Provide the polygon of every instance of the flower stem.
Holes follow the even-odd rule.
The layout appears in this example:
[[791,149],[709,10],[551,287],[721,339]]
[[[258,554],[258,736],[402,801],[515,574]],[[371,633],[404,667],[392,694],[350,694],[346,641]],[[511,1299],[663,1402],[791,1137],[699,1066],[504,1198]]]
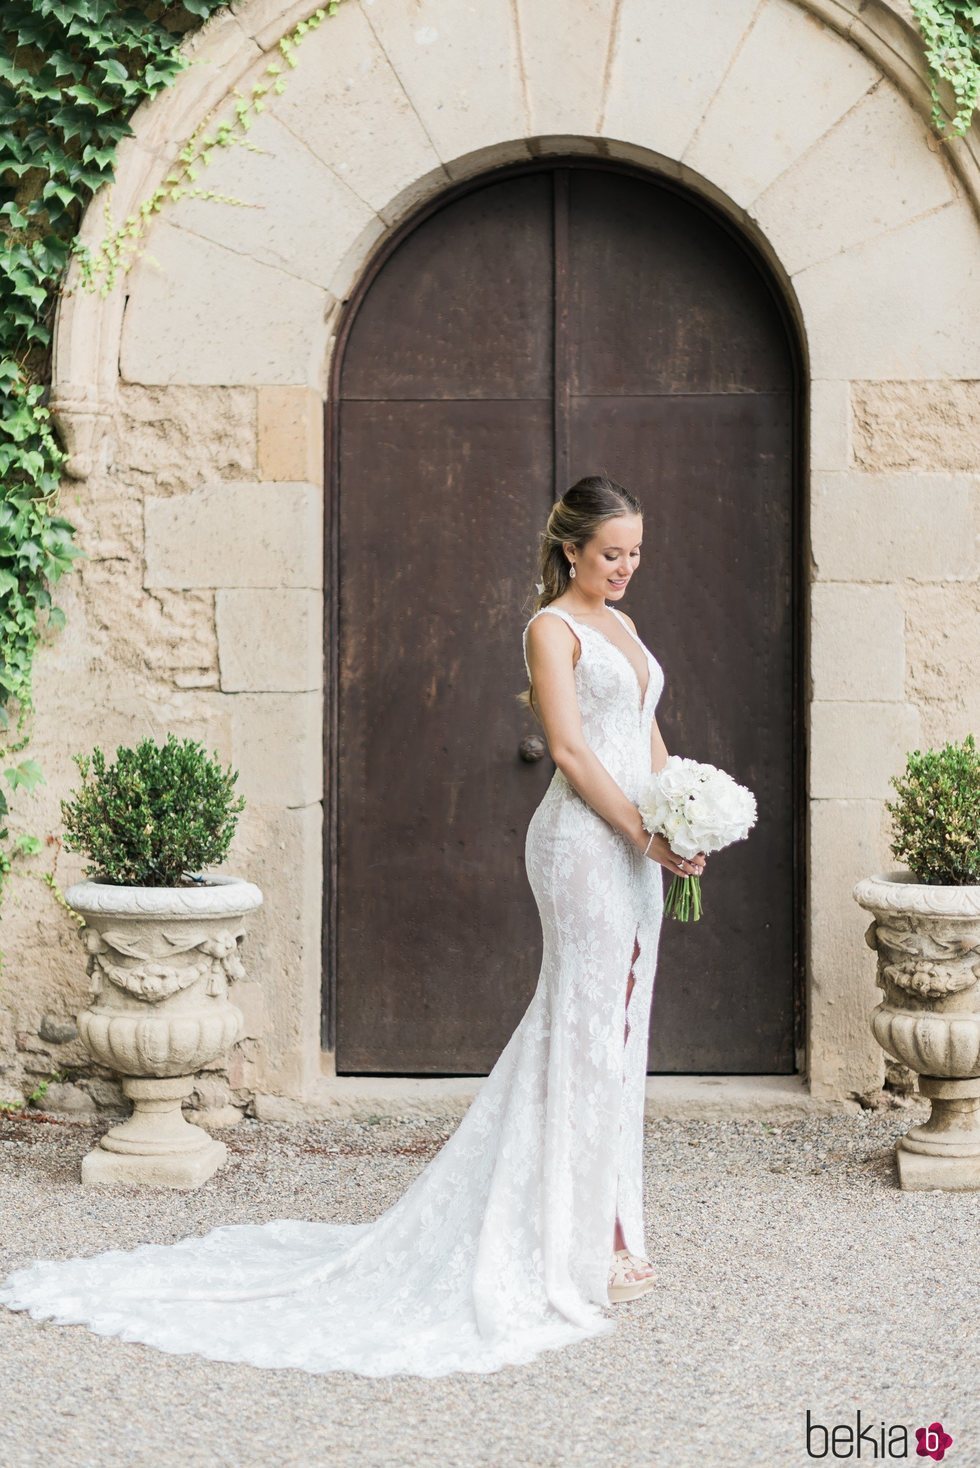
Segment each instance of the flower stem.
[[690,876],[680,877],[674,874],[664,902],[664,915],[683,921],[699,921],[702,915],[703,909],[701,894],[700,880],[699,876]]

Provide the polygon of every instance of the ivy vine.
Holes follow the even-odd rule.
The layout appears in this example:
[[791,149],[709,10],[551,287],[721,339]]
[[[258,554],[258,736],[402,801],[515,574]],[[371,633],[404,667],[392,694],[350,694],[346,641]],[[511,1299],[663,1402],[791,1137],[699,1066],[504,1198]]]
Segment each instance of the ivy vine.
[[[51,589],[83,553],[75,542],[76,531],[58,505],[65,455],[52,432],[47,405],[52,325],[55,307],[84,208],[96,191],[113,177],[118,143],[132,131],[128,119],[138,104],[168,86],[187,63],[179,48],[183,34],[227,0],[182,0],[178,3],[117,4],[115,0],[5,0],[0,73],[0,722],[7,757],[21,753],[29,742],[33,711],[32,668],[37,643],[63,626],[64,614],[53,602]],[[17,855],[39,851],[40,839],[27,833],[10,840],[7,791],[32,790],[44,777],[35,759],[25,758],[4,768],[0,796],[0,898]],[[11,732],[11,709],[18,717]]]
[[[188,195],[243,203],[194,183],[218,146],[245,145],[253,115],[264,110],[266,93],[283,91],[283,66],[296,66],[294,51],[304,35],[337,11],[342,0],[332,0],[280,39],[278,53],[248,96],[234,92],[233,115],[208,135],[201,126],[186,143],[162,185],[117,227],[106,204],[108,235],[94,251],[80,244],[76,235],[86,204],[114,176],[118,144],[133,131],[129,120],[138,106],[171,85],[190,62],[179,47],[187,31],[229,3],[220,0],[5,0],[0,70],[0,728],[7,757],[25,750],[34,711],[31,676],[36,647],[64,626],[64,613],[52,602],[52,588],[84,553],[75,542],[76,530],[58,506],[65,455],[52,430],[48,406],[53,318],[71,258],[78,257],[80,287],[106,294],[140,254],[151,219],[165,203]],[[8,794],[0,783],[0,900],[16,856],[38,852],[42,843],[32,834],[10,838]],[[45,778],[35,759],[24,758],[1,771],[9,791],[32,790]],[[52,872],[42,877],[58,896]]]
[[[970,126],[980,97],[980,5],[969,0],[909,0],[922,34],[929,73],[932,105],[931,120],[934,130],[943,141],[964,135]],[[949,122],[941,100],[940,89],[944,82],[952,88],[955,102],[955,114]]]

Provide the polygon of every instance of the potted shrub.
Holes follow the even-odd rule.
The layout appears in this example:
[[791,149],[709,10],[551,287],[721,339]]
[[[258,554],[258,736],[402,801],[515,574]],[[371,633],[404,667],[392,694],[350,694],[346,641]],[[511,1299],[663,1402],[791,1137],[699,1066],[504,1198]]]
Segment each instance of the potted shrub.
[[980,1189],[980,756],[971,733],[962,744],[909,754],[905,774],[890,781],[899,794],[896,801],[885,801],[896,833],[890,851],[909,867],[862,879],[852,889],[856,901],[875,915],[865,939],[878,955],[876,982],[885,995],[871,1016],[873,1034],[886,1052],[919,1074],[919,1092],[931,1101],[931,1117],[899,1140],[896,1151],[900,1186],[904,1189]]
[[185,1119],[180,1104],[193,1091],[195,1074],[240,1038],[244,1025],[242,1013],[228,998],[229,985],[244,974],[239,954],[245,915],[262,905],[260,889],[236,876],[203,873],[225,857],[245,798],[233,792],[238,773],[224,769],[196,741],[169,735],[162,747],[147,737],[134,748],[119,747],[111,765],[98,747],[90,756],[74,755],[83,780],[70,799],[61,802],[66,848],[87,855],[86,880],[69,887],[65,900],[85,921],[80,934],[88,953],[90,1001],[77,1018],[80,1036],[95,1059],[119,1075],[124,1093],[133,1100],[133,1115],[106,1133],[82,1162],[82,1183],[145,1183],[191,1189],[209,1178],[228,1156],[225,1145]]

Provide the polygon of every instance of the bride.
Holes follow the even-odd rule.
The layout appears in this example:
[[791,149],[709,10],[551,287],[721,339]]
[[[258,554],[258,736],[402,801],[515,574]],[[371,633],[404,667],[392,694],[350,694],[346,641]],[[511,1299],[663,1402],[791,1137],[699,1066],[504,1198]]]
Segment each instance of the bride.
[[34,1263],[11,1273],[0,1288],[0,1303],[40,1320],[76,1324],[173,1353],[321,1373],[342,1370],[373,1376],[488,1372],[615,1329],[608,1306],[653,1288],[653,1272],[643,1253],[642,1142],[648,1026],[663,906],[662,869],[681,874],[704,871],[704,854],[686,862],[643,828],[636,803],[646,778],[668,758],[654,712],[665,682],[660,665],[617,606],[639,564],[643,512],[633,495],[604,475],[579,479],[553,507],[542,536],[538,606],[523,632],[529,687],[521,697],[540,719],[556,769],[526,833],[526,869],[542,924],[543,954],[538,983],[523,1017],[457,1128],[399,1199],[372,1221],[350,1225],[293,1219],[222,1226],[177,1242]]

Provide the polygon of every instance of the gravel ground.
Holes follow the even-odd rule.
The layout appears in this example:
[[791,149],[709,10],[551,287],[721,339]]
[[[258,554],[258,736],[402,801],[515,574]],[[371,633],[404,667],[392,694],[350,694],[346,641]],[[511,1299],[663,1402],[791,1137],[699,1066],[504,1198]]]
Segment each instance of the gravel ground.
[[[30,1468],[51,1458],[70,1468],[304,1468],[416,1464],[453,1468],[581,1464],[591,1468],[716,1468],[756,1464],[790,1468],[835,1455],[817,1435],[806,1452],[807,1409],[814,1422],[880,1431],[901,1423],[909,1434],[908,1460],[916,1462],[914,1428],[939,1420],[954,1439],[947,1459],[958,1468],[980,1464],[980,1193],[902,1193],[897,1184],[892,1145],[925,1110],[918,1101],[906,1107],[774,1124],[756,1120],[660,1120],[646,1124],[647,1243],[662,1284],[649,1296],[617,1307],[617,1333],[544,1354],[528,1366],[431,1380],[275,1371],[172,1355],[0,1308],[3,1390],[0,1443],[1,1468]],[[454,1127],[453,1122],[418,1119],[292,1124],[248,1121],[223,1136],[233,1154],[224,1168],[197,1192],[83,1188],[78,1179],[79,1158],[110,1125],[39,1117],[0,1120],[0,1268],[4,1274],[36,1257],[56,1257],[177,1239],[221,1224],[293,1217],[363,1222],[393,1202]],[[867,1436],[859,1460],[876,1460]]]

